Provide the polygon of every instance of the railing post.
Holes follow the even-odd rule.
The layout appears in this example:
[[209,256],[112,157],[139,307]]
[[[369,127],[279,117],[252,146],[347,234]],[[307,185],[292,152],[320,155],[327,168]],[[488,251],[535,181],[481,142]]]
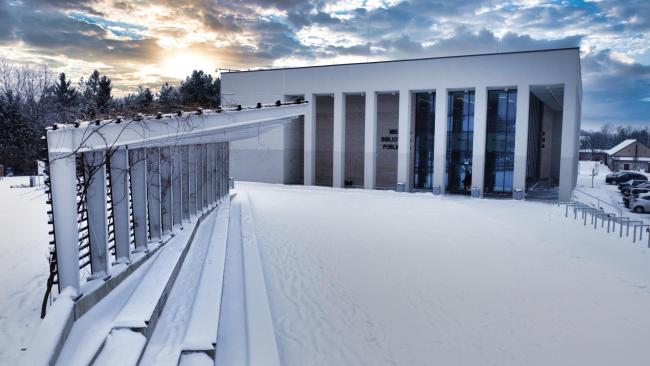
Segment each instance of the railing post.
[[211,143],[211,168],[212,172],[211,177],[212,177],[211,182],[211,201],[213,206],[217,204],[218,198],[217,184],[218,178],[217,172],[218,160],[218,145],[215,143]]
[[91,151],[82,154],[84,161],[84,171],[86,194],[88,232],[90,245],[91,275],[88,279],[102,278],[107,276],[109,267],[108,252],[108,248],[106,186],[105,151]]
[[161,229],[161,192],[160,169],[160,152],[158,148],[149,148],[146,150],[147,156],[147,197],[148,207],[149,229],[149,236],[152,241],[160,241],[162,236]]
[[111,198],[113,214],[114,233],[117,263],[130,263],[130,222],[129,203],[128,180],[128,155],[125,147],[119,147],[112,151],[110,159]]
[[75,154],[71,152],[49,152],[49,158],[50,164],[49,168],[56,246],[59,289],[72,288],[76,295],[80,295],[78,229],[77,218],[76,165]]
[[180,146],[175,146],[171,148],[172,152],[171,156],[172,158],[171,165],[172,163],[172,177],[171,181],[172,185],[172,206],[173,228],[182,227],[182,197],[181,195],[183,182],[182,181],[181,155]]
[[161,149],[160,160],[161,197],[162,230],[163,236],[167,235],[171,235],[173,222],[172,215],[172,156],[170,147],[164,147]]
[[129,160],[130,168],[131,188],[134,232],[135,236],[135,252],[144,252],[148,251],[147,228],[147,158],[146,160],[147,152],[143,147],[139,149],[129,150]]

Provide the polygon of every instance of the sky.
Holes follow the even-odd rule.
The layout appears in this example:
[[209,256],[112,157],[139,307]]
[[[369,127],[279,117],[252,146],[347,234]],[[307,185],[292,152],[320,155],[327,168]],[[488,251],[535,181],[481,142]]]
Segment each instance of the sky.
[[543,1],[537,0],[486,1],[352,0],[326,1],[276,0],[260,2],[245,0],[218,1],[202,0],[122,1],[85,0],[0,0],[0,57],[14,64],[46,65],[56,72],[62,71],[76,79],[89,75],[94,68],[112,78],[116,96],[135,91],[140,84],[157,90],[163,82],[178,83],[195,68],[215,74],[217,69],[245,69],[298,66],[513,51],[580,46],[581,51],[583,90],[582,127],[594,130],[607,123],[629,125],[640,127],[650,126],[650,0]]

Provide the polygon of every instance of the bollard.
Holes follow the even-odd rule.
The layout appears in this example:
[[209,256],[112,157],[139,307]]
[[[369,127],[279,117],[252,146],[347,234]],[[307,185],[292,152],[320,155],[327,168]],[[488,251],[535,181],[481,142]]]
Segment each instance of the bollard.
[[471,190],[471,197],[478,198],[480,198],[481,194],[480,188],[478,187],[472,187]]
[[518,200],[523,200],[524,196],[524,193],[522,189],[515,189],[513,193],[513,199]]
[[440,195],[441,193],[441,187],[438,185],[434,185],[432,188],[432,193],[435,195]]
[[229,177],[229,182],[228,180],[229,188],[230,189],[234,189],[235,187],[235,178],[233,177]]
[[401,182],[398,182],[396,188],[397,192],[404,192],[405,190],[405,183]]

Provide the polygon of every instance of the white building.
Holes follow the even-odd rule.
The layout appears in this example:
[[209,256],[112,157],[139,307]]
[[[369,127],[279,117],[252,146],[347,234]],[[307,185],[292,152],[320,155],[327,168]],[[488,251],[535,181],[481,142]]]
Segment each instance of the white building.
[[402,182],[406,190],[431,190],[442,193],[473,193],[480,196],[510,195],[524,191],[529,198],[540,192],[559,192],[559,200],[569,200],[576,181],[582,92],[579,48],[560,49],[308,67],[228,72],[222,74],[222,100],[224,104],[250,105],[304,97],[310,103],[310,112],[304,117],[252,139],[231,143],[231,173],[236,179],[275,183],[394,189]]

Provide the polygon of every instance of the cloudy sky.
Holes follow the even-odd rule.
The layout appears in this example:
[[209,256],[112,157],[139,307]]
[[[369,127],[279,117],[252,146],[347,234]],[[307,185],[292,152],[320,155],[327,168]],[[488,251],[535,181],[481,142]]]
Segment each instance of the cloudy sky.
[[330,1],[274,0],[262,2],[243,0],[222,1],[206,0],[129,1],[37,0],[0,0],[0,56],[13,63],[45,64],[57,71],[64,71],[76,79],[97,69],[113,79],[116,94],[125,94],[141,84],[158,88],[163,81],[177,82],[196,67],[213,73],[216,68],[245,69],[263,67],[295,66],[489,52],[581,46],[584,95],[583,108],[583,128],[596,128],[607,122],[643,126],[650,125],[650,0],[544,1],[536,0],[486,1],[352,0]]

